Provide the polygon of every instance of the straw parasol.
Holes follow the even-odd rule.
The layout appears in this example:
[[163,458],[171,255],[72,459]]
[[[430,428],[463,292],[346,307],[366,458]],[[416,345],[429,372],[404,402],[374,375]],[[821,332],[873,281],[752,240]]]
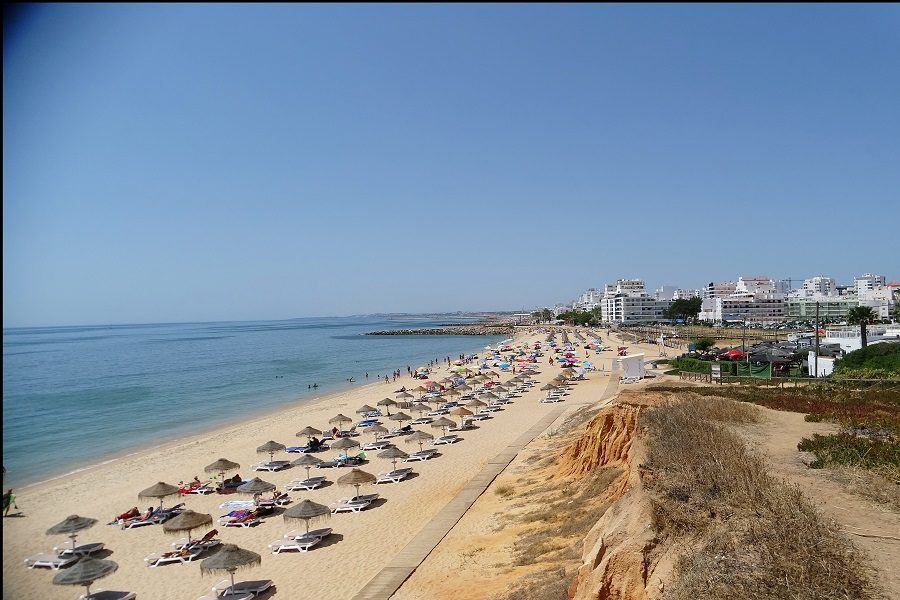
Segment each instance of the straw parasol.
[[380,458],[391,459],[393,466],[393,468],[396,469],[396,464],[398,459],[407,458],[409,455],[395,446],[386,449],[378,454],[376,455]]
[[425,404],[420,402],[420,403],[413,404],[410,408],[415,411],[419,413],[420,417],[423,412],[430,410],[430,407]]
[[310,470],[312,466],[315,466],[324,461],[310,454],[305,454],[291,463],[291,464],[297,466],[306,468],[307,474],[307,478],[311,477],[310,476]]
[[431,428],[441,428],[445,430],[445,434],[447,428],[456,426],[456,423],[444,417],[442,417],[431,423]]
[[352,419],[342,414],[339,414],[334,417],[328,420],[329,424],[336,425],[340,429],[343,423],[347,423],[352,422]]
[[403,421],[411,420],[413,418],[408,414],[401,412],[397,412],[389,418],[392,420],[399,421],[402,427]]
[[58,585],[84,585],[86,588],[85,598],[91,598],[90,587],[95,580],[108,576],[118,569],[118,565],[115,561],[85,557],[79,560],[70,568],[57,574],[53,578],[52,583]]
[[314,436],[321,435],[323,432],[311,426],[308,426],[296,433],[296,437],[306,436],[308,442]]
[[420,397],[426,392],[429,390],[424,386],[420,385],[413,389],[412,391],[420,393]]
[[546,391],[551,390],[558,388],[556,387],[558,386],[548,383],[538,388],[542,391]]
[[373,439],[377,440],[378,434],[381,433],[387,433],[388,429],[381,425],[375,425],[367,428],[367,432],[373,434]]
[[256,448],[257,453],[268,453],[270,456],[270,463],[273,459],[275,452],[285,451],[286,446],[277,442],[271,440]]
[[389,398],[385,398],[377,402],[377,406],[386,406],[387,415],[390,416],[390,407],[396,405],[395,401]]
[[452,388],[443,394],[446,396],[451,397],[457,397],[463,395],[457,390],[460,388]]
[[487,403],[477,399],[474,399],[465,404],[467,405],[466,406],[477,408],[487,406]]
[[231,584],[231,589],[234,590],[234,574],[239,568],[256,566],[262,563],[260,555],[248,550],[242,549],[233,544],[223,544],[217,553],[205,559],[200,563],[201,573],[205,573],[219,571],[225,571],[229,573]]
[[492,392],[487,392],[480,394],[481,399],[482,398],[493,399],[498,399],[499,397],[495,394]]
[[301,502],[289,508],[283,513],[283,517],[286,522],[297,519],[301,519],[305,522],[307,535],[309,532],[309,524],[311,520],[328,519],[331,515],[331,511],[327,506],[313,502],[308,499],[306,499]]
[[203,468],[206,473],[218,473],[220,478],[224,480],[224,476],[226,472],[238,469],[241,466],[237,463],[224,458],[219,458],[218,460]]
[[471,391],[473,388],[467,384],[462,384],[464,385],[458,386],[453,389],[460,391]]
[[163,533],[176,534],[186,530],[188,542],[190,542],[192,530],[199,528],[205,528],[211,526],[213,522],[213,518],[210,514],[200,513],[188,509],[163,524]]
[[254,477],[253,479],[237,487],[236,490],[241,493],[252,494],[255,496],[266,492],[275,490],[277,486],[274,484],[264,481],[258,477]]
[[81,517],[77,515],[70,515],[61,522],[53,526],[46,531],[47,535],[58,535],[67,534],[70,538],[72,542],[72,548],[73,554],[76,546],[75,541],[77,536],[77,532],[94,526],[97,522],[97,519],[85,517]]
[[353,485],[356,489],[356,496],[359,497],[359,488],[361,485],[374,483],[377,479],[374,475],[354,467],[350,472],[338,478],[337,483],[340,485]]
[[414,398],[414,396],[413,395],[409,393],[404,391],[399,393],[395,395],[395,398],[400,399]]
[[366,414],[368,413],[373,412],[377,409],[366,404],[365,404],[359,408],[355,411],[358,414]]
[[434,436],[425,432],[416,430],[411,435],[406,437],[406,441],[409,443],[418,443],[421,451],[425,441],[430,441],[434,439]]
[[180,494],[179,488],[176,486],[162,482],[158,482],[152,486],[142,491],[138,494],[138,498],[159,498],[160,504],[160,509],[162,506],[163,498]]
[[341,437],[334,442],[330,444],[331,447],[337,449],[346,449],[358,447],[360,446],[359,442],[351,438],[347,437]]
[[451,410],[451,414],[457,416],[470,416],[474,413],[464,407],[460,406],[455,408]]

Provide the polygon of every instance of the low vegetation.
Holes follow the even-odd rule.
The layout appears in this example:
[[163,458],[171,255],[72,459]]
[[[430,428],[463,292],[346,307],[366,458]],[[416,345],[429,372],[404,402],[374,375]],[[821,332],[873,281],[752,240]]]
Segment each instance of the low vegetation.
[[763,461],[747,449],[739,437],[727,429],[723,422],[750,422],[758,417],[750,407],[721,399],[696,397],[646,412],[640,420],[647,433],[646,487],[653,496],[657,532],[662,536],[679,537],[696,550],[686,553],[677,566],[679,577],[665,592],[668,600],[707,599],[860,599],[877,598],[877,592],[856,551],[832,524],[823,519],[799,490],[770,478]]
[[889,378],[900,379],[900,342],[874,344],[848,354],[836,363],[835,367],[834,376],[838,378],[875,379],[884,379]]

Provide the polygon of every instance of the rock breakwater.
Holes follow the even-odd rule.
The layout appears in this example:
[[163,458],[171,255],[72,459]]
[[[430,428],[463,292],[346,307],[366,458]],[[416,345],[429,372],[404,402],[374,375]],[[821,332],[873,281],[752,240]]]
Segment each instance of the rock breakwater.
[[387,330],[375,331],[366,333],[365,335],[462,335],[483,336],[510,335],[514,333],[515,329],[511,324],[497,324],[495,325],[446,325],[434,328],[422,328]]

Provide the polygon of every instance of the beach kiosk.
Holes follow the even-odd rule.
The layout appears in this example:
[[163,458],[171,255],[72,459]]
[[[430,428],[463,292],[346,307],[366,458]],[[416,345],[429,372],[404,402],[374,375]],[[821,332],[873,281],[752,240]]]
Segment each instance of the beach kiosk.
[[621,375],[622,379],[643,379],[646,374],[644,363],[645,354],[641,353],[638,354],[626,355],[618,358],[619,363],[622,373]]

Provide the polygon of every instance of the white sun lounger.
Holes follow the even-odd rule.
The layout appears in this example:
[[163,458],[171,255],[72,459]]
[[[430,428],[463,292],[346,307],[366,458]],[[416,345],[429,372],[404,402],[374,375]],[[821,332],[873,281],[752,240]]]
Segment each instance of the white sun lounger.
[[405,462],[422,461],[432,459],[437,453],[437,451],[433,449],[427,449],[418,451],[411,454],[403,461]]
[[378,494],[368,494],[350,498],[341,498],[336,504],[331,507],[333,515],[339,512],[359,512],[372,504],[372,502],[380,496]]
[[[251,600],[254,598],[254,594],[250,593],[240,593],[236,594],[231,594],[227,596],[228,600]],[[220,597],[217,595],[204,595],[197,600],[218,600]]]
[[204,552],[207,549],[199,546],[190,548],[185,555],[178,555],[164,556],[164,553],[153,553],[147,556],[144,560],[145,564],[149,567],[157,567],[161,565],[172,563],[185,563],[190,562],[195,558]]
[[185,493],[189,494],[204,495],[213,493],[215,490],[208,481],[200,486],[189,490]]
[[435,419],[428,417],[422,417],[412,420],[410,425],[422,425],[431,423]]
[[286,539],[290,539],[294,540],[296,539],[311,538],[315,537],[322,538],[328,537],[333,532],[332,528],[321,528],[319,529],[314,529],[307,532],[305,530],[297,529],[290,531],[283,536]]
[[294,550],[305,553],[313,547],[317,545],[322,541],[322,537],[308,537],[304,538],[293,539],[285,538],[276,540],[268,545],[273,554],[280,554],[281,552]]
[[361,446],[361,450],[366,451],[381,450],[386,448],[392,444],[386,441],[379,440],[374,442],[369,442]]
[[439,445],[452,444],[460,441],[459,436],[453,434],[441,436],[437,438],[433,441],[433,445]]
[[273,584],[273,580],[259,580],[236,582],[232,588],[230,580],[223,580],[216,584],[212,589],[213,593],[218,597],[224,597],[233,600],[234,597],[249,594],[256,596],[270,588]]
[[258,463],[251,465],[250,468],[255,471],[266,471],[273,472],[290,466],[290,461],[278,460],[280,461],[270,461]]
[[287,492],[300,490],[311,491],[323,485],[326,480],[325,476],[318,476],[300,480],[293,480],[286,485],[285,489]]
[[[222,543],[221,540],[213,538],[202,542],[195,539],[191,545],[194,547],[205,549],[210,549]],[[175,550],[180,550],[192,541],[185,537],[172,542],[171,545]]]
[[220,520],[220,524],[225,527],[241,527],[248,528],[259,524],[263,521],[257,518],[252,519],[243,521],[232,520],[228,521],[224,521]]
[[397,483],[408,476],[413,472],[413,468],[403,468],[399,469],[396,469],[389,472],[385,472],[379,473],[375,483]]
[[109,591],[100,590],[91,593],[90,596],[83,594],[79,596],[79,600],[135,600],[136,596],[136,592],[116,591]]
[[282,507],[290,504],[293,500],[290,496],[286,494],[279,495],[276,499],[261,499],[257,502],[257,506],[262,507]]
[[493,418],[488,414],[484,413],[478,413],[468,418],[474,421],[480,421]]
[[65,556],[74,555],[80,557],[87,556],[104,548],[104,543],[100,542],[96,543],[90,543],[77,545],[73,550],[70,543],[61,545],[53,548],[53,551],[57,553],[60,556]]
[[37,567],[47,567],[56,570],[69,565],[76,561],[80,558],[72,555],[60,556],[55,553],[40,553],[24,559],[25,564],[29,569],[33,569]]

